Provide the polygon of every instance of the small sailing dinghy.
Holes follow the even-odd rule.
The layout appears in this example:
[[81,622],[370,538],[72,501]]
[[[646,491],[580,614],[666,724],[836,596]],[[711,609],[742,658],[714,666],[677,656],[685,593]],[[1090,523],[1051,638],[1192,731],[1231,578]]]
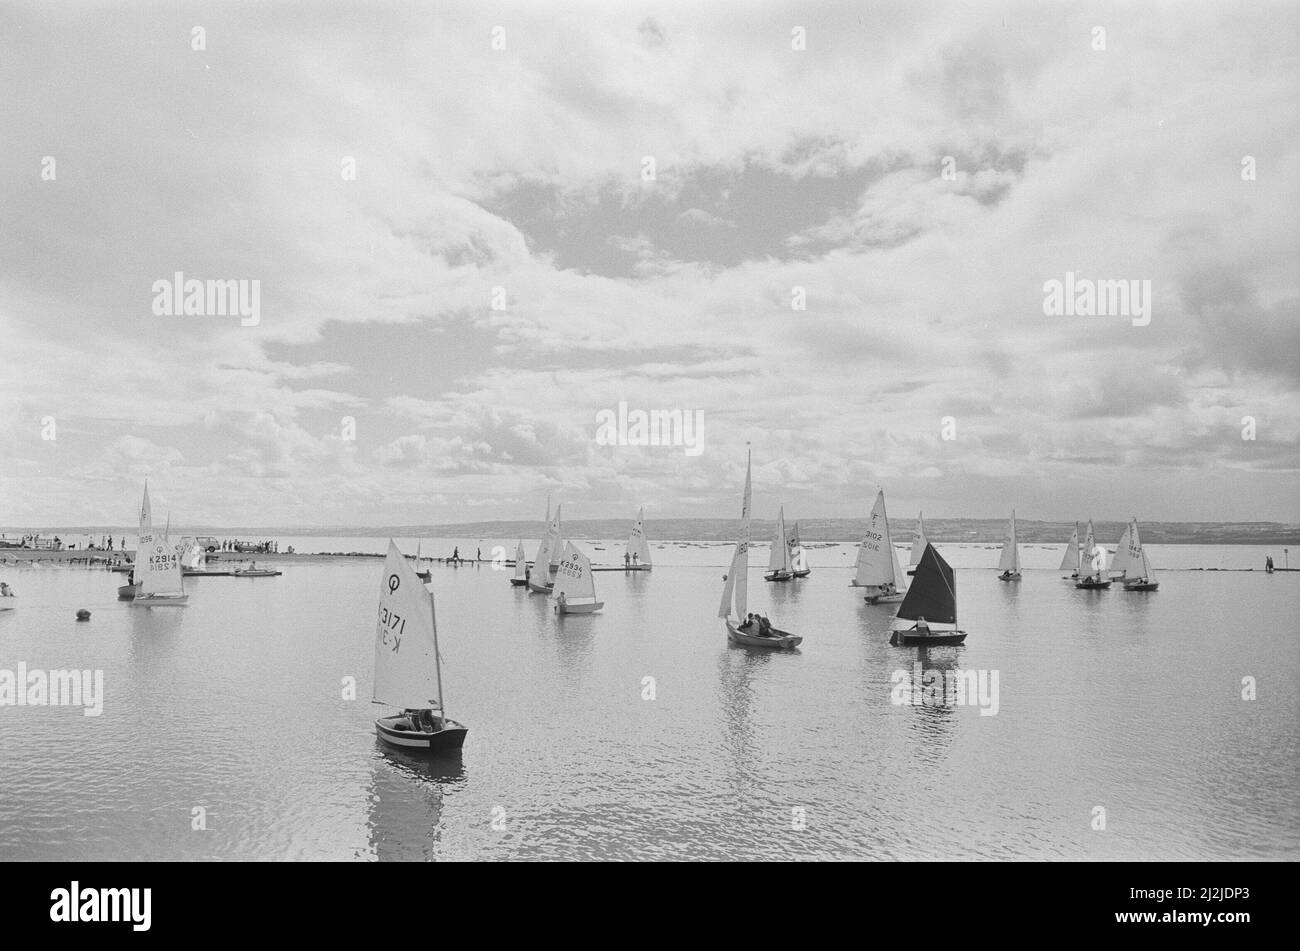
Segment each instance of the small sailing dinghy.
[[284,573],[276,569],[257,568],[255,562],[246,567],[235,569],[231,572],[232,576],[243,577],[270,577],[279,576]]
[[150,502],[146,483],[141,511],[139,536],[135,561],[136,570],[134,576],[138,584],[132,603],[141,606],[183,606],[189,598],[184,589],[180,556],[165,534],[158,536],[152,526]]
[[752,462],[747,459],[747,469],[742,508],[742,527],[726,578],[718,615],[724,621],[730,642],[744,646],[772,649],[795,649],[802,641],[803,637],[769,626],[764,618],[755,622],[747,611],[748,560],[751,528],[750,523]]
[[998,568],[1000,572],[997,580],[1006,581],[1018,581],[1021,577],[1021,570],[1017,537],[1015,513],[1013,508],[1007,534],[1001,553]]
[[632,527],[627,544],[624,562],[625,570],[638,571],[650,571],[652,567],[652,559],[644,528],[644,509],[640,508],[636,522]]
[[1112,582],[1105,576],[1107,560],[1107,550],[1096,544],[1093,526],[1089,519],[1085,541],[1079,552],[1080,576],[1075,585],[1077,589],[1098,590],[1108,589]]
[[596,599],[594,583],[590,560],[570,542],[566,542],[556,575],[555,583],[551,595],[557,613],[561,615],[572,614],[593,614],[603,609],[603,603]]
[[914,575],[917,567],[929,542],[925,533],[923,513],[919,511],[916,527],[914,533],[914,540],[910,551],[907,572],[908,577]]
[[415,558],[415,568],[417,576],[424,583],[431,581],[431,568],[422,558],[422,540],[417,540],[417,552]]
[[913,581],[891,625],[891,644],[909,646],[934,646],[963,644],[967,634],[957,628],[955,581],[955,572],[931,545],[927,544],[915,571]]
[[375,719],[378,736],[387,743],[406,751],[449,752],[461,750],[468,729],[462,724],[445,717],[433,593],[423,586],[409,561],[390,538],[381,587],[375,639],[373,702],[400,708],[400,713]]
[[1140,540],[1137,520],[1133,518],[1125,534],[1128,539],[1127,558],[1125,565],[1125,573],[1122,583],[1124,591],[1153,591],[1158,589],[1159,583],[1154,580],[1153,573],[1147,553]]
[[1077,521],[1073,532],[1067,543],[1059,569],[1063,571],[1069,570],[1071,574],[1062,576],[1062,580],[1075,581],[1079,578],[1080,558],[1079,535],[1079,527]]
[[797,579],[807,577],[811,570],[807,560],[806,553],[802,545],[798,521],[796,521],[789,544],[790,550],[791,573],[793,578]]
[[119,586],[117,590],[119,600],[133,600],[140,587],[135,578],[134,571],[132,570],[127,584]]
[[883,494],[883,490],[879,490],[862,540],[859,546],[855,577],[850,585],[869,589],[863,598],[870,604],[900,602],[904,597],[904,591],[899,590],[898,586],[903,576],[895,549],[893,548]]
[[514,575],[510,580],[510,585],[518,587],[526,587],[528,584],[528,568],[522,540],[518,541],[515,556],[515,570]]
[[539,546],[531,571],[528,576],[528,586],[531,591],[548,595],[553,587],[562,549],[561,528],[561,506],[557,506],[554,518],[549,520],[546,533]]
[[783,506],[779,511],[778,518],[775,524],[768,564],[768,574],[764,575],[764,580],[771,582],[782,582],[791,580],[793,576],[789,548],[787,543],[783,511]]

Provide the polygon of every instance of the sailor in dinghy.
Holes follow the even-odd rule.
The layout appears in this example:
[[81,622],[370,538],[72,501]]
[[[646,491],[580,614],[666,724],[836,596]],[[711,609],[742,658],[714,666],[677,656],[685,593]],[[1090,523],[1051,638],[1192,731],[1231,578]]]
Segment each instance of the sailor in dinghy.
[[445,715],[433,594],[421,584],[417,572],[391,539],[381,586],[375,638],[375,660],[373,702],[398,707],[402,712],[375,719],[377,735],[390,745],[411,751],[444,752],[460,751],[468,729]]

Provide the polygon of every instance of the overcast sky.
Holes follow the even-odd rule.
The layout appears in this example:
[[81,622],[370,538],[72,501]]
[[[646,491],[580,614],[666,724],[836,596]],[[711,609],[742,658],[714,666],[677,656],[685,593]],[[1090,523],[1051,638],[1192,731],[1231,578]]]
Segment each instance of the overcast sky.
[[[738,515],[746,441],[754,447],[756,516],[866,516],[879,483],[894,515],[1054,518],[1300,521],[1300,312],[1299,14],[1294,4],[672,4],[40,4],[0,6],[0,525],[131,524],[146,476],[155,502],[179,523],[353,525],[542,517],[549,491],[571,517]],[[188,278],[260,281],[260,323],[245,327],[237,316],[156,316],[153,285],[179,271]],[[702,449],[598,445],[597,414],[619,405],[702,413]],[[1044,282],[1086,279],[1151,281],[1151,319],[1044,315]],[[807,310],[791,309],[793,288],[805,288]]]

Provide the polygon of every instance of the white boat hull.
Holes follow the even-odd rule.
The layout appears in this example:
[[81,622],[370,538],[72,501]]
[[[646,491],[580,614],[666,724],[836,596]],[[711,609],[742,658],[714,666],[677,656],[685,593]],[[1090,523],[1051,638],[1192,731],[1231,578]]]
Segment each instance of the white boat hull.
[[896,592],[888,594],[868,594],[864,596],[864,600],[869,604],[879,604],[898,603],[903,601],[906,595],[905,592]]
[[138,606],[183,606],[187,603],[189,595],[141,595],[137,594],[132,603]]
[[566,603],[562,606],[557,603],[555,607],[557,613],[568,615],[569,614],[592,614],[599,611],[604,607],[603,602],[598,601],[589,603]]

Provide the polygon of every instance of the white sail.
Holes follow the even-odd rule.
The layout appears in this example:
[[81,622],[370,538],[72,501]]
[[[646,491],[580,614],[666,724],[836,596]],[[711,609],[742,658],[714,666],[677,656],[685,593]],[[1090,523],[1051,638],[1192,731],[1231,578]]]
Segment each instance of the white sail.
[[375,639],[373,701],[405,709],[431,709],[441,712],[443,708],[433,595],[422,584],[410,562],[390,539],[381,585]]
[[651,555],[644,529],[644,512],[643,508],[638,512],[638,517],[631,530],[626,548],[627,556],[635,565],[651,566]]
[[558,507],[554,517],[549,521],[546,532],[538,547],[537,553],[534,559],[532,584],[542,586],[549,583],[552,565],[558,566],[561,548],[560,529],[560,512]]
[[777,571],[790,572],[790,554],[786,539],[783,506],[779,511],[778,517],[774,529],[768,566],[768,571]]
[[1016,573],[1020,573],[1020,564],[1015,514],[1013,509],[1006,538],[1002,550],[998,566],[999,571]]
[[744,489],[742,508],[742,523],[736,546],[727,575],[718,616],[725,619],[732,613],[733,599],[734,595],[734,616],[739,620],[744,620],[747,613],[747,589],[748,559],[750,538],[751,484],[752,462],[747,456],[747,471]]
[[151,519],[151,508],[146,485],[142,507],[134,576],[139,585],[136,597],[142,599],[152,596],[176,597],[184,594],[180,557],[168,538],[155,532]]
[[1079,534],[1077,523],[1067,544],[1059,570],[1069,570],[1073,572],[1077,572],[1079,568]]
[[1129,549],[1131,564],[1126,580],[1137,580],[1151,582],[1153,573],[1146,550],[1141,544],[1137,522],[1135,517],[1130,524]]
[[515,556],[515,568],[514,579],[522,581],[526,579],[526,557],[522,540],[520,540],[517,546]]
[[1132,544],[1132,525],[1127,525],[1118,544],[1110,570],[1115,575],[1126,575],[1137,568],[1137,560],[1135,556],[1140,554]]
[[915,567],[919,562],[928,543],[925,533],[923,517],[923,513],[918,513],[918,518],[914,536],[914,541],[909,556],[909,567]]
[[204,566],[206,558],[204,550],[198,543],[194,536],[188,535],[182,537],[178,547],[178,552],[183,569],[199,569]]
[[562,504],[557,505],[554,520],[554,540],[550,548],[550,557],[549,561],[550,573],[552,577],[559,565],[563,552],[563,545],[561,519]]
[[551,598],[557,599],[563,594],[567,605],[591,604],[596,601],[594,578],[591,568],[590,560],[570,542],[566,542],[561,557]]
[[891,584],[897,586],[902,575],[891,539],[883,492],[879,491],[869,517],[867,529],[859,546],[854,586],[881,588]]

